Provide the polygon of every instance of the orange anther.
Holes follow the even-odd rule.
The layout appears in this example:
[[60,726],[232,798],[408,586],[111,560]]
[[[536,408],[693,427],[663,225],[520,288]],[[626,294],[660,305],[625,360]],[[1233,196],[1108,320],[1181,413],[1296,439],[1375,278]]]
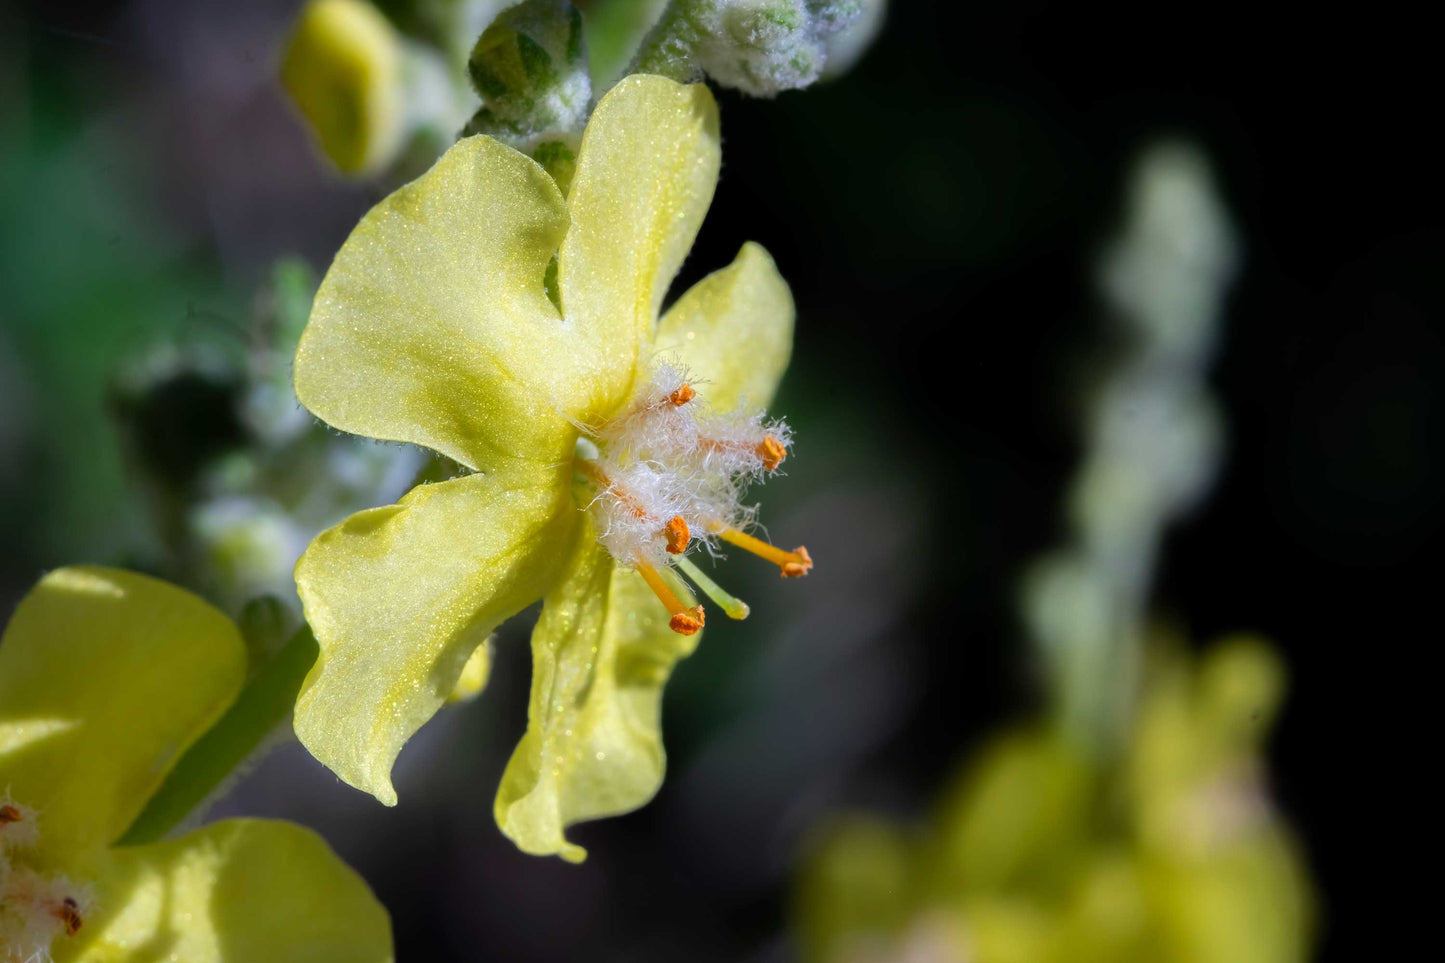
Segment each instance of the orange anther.
[[691,401],[696,395],[695,391],[689,384],[685,383],[669,394],[668,399],[673,405],[679,407]]
[[82,926],[82,918],[77,901],[70,897],[66,897],[59,906],[54,907],[51,911],[52,915],[62,923],[66,936],[74,936]]
[[8,804],[0,805],[0,825],[8,824],[20,821],[22,819],[22,815],[18,807]]
[[775,470],[787,456],[787,448],[775,437],[768,434],[763,441],[756,446],[755,451],[763,461],[765,469],[770,472]]
[[705,620],[702,605],[697,605],[692,610],[680,612],[672,615],[669,622],[669,626],[672,631],[685,636],[696,634],[703,627]]
[[784,562],[781,567],[781,575],[788,578],[805,576],[812,569],[813,563],[805,546],[799,546],[791,553],[798,558],[793,561]]
[[667,540],[666,549],[668,553],[676,555],[685,552],[690,541],[690,530],[683,516],[675,516],[664,526],[663,533]]
[[635,564],[638,572],[670,614],[669,626],[673,631],[683,635],[691,635],[702,629],[704,622],[703,608],[699,605],[689,608],[682,603],[653,566],[640,561]]

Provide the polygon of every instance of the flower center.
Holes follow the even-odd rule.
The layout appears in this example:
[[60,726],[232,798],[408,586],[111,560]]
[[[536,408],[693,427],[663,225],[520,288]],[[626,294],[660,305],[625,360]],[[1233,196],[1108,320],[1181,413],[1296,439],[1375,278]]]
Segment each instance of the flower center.
[[67,878],[42,876],[24,863],[20,855],[37,845],[39,834],[35,810],[6,798],[0,805],[0,948],[6,961],[48,960],[50,948],[58,936],[74,937],[83,925],[85,913],[91,901],[86,887],[73,885]]
[[813,563],[805,547],[786,552],[744,531],[755,522],[757,507],[742,504],[748,486],[775,472],[787,456],[792,434],[783,420],[768,420],[762,411],[713,412],[683,371],[664,363],[656,367],[647,385],[618,416],[588,435],[573,466],[596,492],[586,508],[594,517],[600,542],[617,561],[635,568],[669,613],[672,630],[689,636],[703,627],[704,611],[675,570],[679,570],[731,618],[746,618],[749,607],[720,588],[686,557],[698,545],[716,557],[721,542],[733,545],[777,565],[785,578],[806,575]]

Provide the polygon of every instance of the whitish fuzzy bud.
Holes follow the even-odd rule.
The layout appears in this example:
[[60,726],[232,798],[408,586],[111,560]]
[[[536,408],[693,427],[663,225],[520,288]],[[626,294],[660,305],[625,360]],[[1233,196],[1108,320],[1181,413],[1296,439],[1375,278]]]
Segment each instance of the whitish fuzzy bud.
[[703,72],[721,84],[764,98],[810,85],[822,74],[827,58],[826,41],[852,24],[863,13],[863,0],[678,0],[654,27],[632,67],[633,72],[659,73],[680,80],[694,80]]
[[536,157],[560,180],[568,179],[576,147],[590,111],[592,91],[580,12],[566,0],[528,0],[504,12],[480,36],[467,63],[471,79],[484,104],[467,125],[466,134],[488,134]]
[[862,13],[842,29],[828,37],[825,44],[826,58],[823,79],[827,80],[840,76],[850,70],[863,56],[877,38],[882,29],[888,6],[887,0],[862,0]]

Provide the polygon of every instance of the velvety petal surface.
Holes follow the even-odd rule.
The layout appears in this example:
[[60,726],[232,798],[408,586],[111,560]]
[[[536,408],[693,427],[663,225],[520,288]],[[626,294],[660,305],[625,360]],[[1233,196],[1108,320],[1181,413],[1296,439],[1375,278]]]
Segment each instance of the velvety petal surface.
[[474,475],[414,489],[398,504],[359,512],[316,538],[296,566],[297,586],[321,653],[298,695],[294,729],[305,747],[346,782],[391,805],[397,800],[389,777],[392,764],[403,743],[433,715],[455,689],[467,663],[498,623],[543,596],[561,574],[579,515],[570,499],[570,462],[492,475]]
[[525,852],[581,861],[586,851],[565,839],[564,828],[577,822],[630,811],[648,802],[662,783],[666,761],[660,730],[661,692],[676,662],[694,650],[701,636],[684,637],[669,630],[667,614],[636,572],[618,567],[596,541],[590,524],[584,522],[566,578],[548,596],[532,637],[533,669],[528,728],[505,770],[494,808],[499,827]]
[[732,264],[704,278],[683,294],[660,322],[653,349],[661,356],[676,358],[688,367],[704,397],[715,410],[726,411],[742,404],[755,409],[769,406],[790,360],[796,309],[789,289],[768,252],[756,243],[745,244]]
[[494,467],[513,459],[550,460],[576,436],[566,419],[576,405],[572,396],[589,390],[575,375],[579,357],[542,285],[548,261],[560,246],[567,220],[562,197],[549,175],[529,158],[488,137],[465,138],[447,151],[426,174],[387,197],[364,217],[338,253],[319,290],[296,356],[295,385],[300,402],[328,424],[355,434],[424,445],[473,468]]
[[115,840],[126,830],[182,753],[220,717],[239,693],[246,673],[246,653],[238,628],[225,615],[188,591],[124,570],[75,566],[50,572],[20,603],[0,642],[0,790],[38,811],[46,858],[59,862]]
[[713,195],[721,159],[717,105],[704,85],[682,85],[662,77],[639,75],[626,78],[601,99],[585,131],[567,202],[571,222],[559,256],[559,283],[564,316],[575,328],[594,367],[592,417],[603,417],[628,397],[639,358],[645,355],[666,290],[692,245]]
[[190,963],[257,961],[275,963],[385,963],[393,958],[390,923],[386,912],[364,882],[314,832],[282,821],[242,819],[219,822],[172,841],[114,850],[95,881],[96,907],[75,937],[56,939],[56,958],[84,963],[141,963],[145,961],[180,960]]

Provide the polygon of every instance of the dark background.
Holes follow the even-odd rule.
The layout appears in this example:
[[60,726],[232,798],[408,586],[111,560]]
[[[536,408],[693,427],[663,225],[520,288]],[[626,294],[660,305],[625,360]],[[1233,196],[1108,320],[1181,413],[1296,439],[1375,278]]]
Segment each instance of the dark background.
[[[394,814],[340,785],[293,746],[269,758],[224,810],[292,816],[316,826],[365,874],[394,915],[400,959],[783,959],[788,872],[808,824],[849,804],[915,814],[971,745],[1038,702],[1012,599],[1021,567],[1060,537],[1058,504],[1077,457],[1073,403],[1080,359],[1102,335],[1090,273],[1136,151],[1160,135],[1186,135],[1209,153],[1246,248],[1211,382],[1228,414],[1229,456],[1213,498],[1166,540],[1157,603],[1201,640],[1238,627],[1262,630],[1287,654],[1294,685],[1273,746],[1275,792],[1302,836],[1325,904],[1321,960],[1351,960],[1401,944],[1426,891],[1404,871],[1435,828],[1423,778],[1439,752],[1423,747],[1438,626],[1405,618],[1443,534],[1440,378],[1445,375],[1439,154],[1427,142],[1440,123],[1438,61],[1424,25],[1384,6],[1353,8],[1345,21],[1312,7],[1288,17],[1251,5],[1085,7],[1037,2],[985,6],[900,0],[871,54],[844,80],[765,103],[722,92],[726,163],[716,202],[677,291],[755,239],[772,250],[801,308],[795,362],[777,408],[800,429],[796,466],[764,505],[779,540],[808,541],[820,568],[798,587],[743,571],[729,579],[764,617],[715,632],[669,688],[666,732],[673,770],[656,803],[636,814],[575,830],[593,855],[581,869],[517,854],[491,823],[491,795],[525,712],[525,627],[510,630],[488,695],[433,722],[402,758]],[[116,181],[169,233],[162,269],[206,278],[187,316],[234,310],[274,256],[299,250],[322,268],[376,190],[335,182],[267,79],[292,4],[34,4],[4,12],[4,111],[35,141],[82,137],[103,153],[117,137],[143,175]],[[33,524],[25,486],[12,477],[0,588],[13,601],[44,567],[70,561]],[[46,384],[28,384],[4,417],[21,436],[45,432]],[[22,370],[34,335],[24,299],[0,308]]]

